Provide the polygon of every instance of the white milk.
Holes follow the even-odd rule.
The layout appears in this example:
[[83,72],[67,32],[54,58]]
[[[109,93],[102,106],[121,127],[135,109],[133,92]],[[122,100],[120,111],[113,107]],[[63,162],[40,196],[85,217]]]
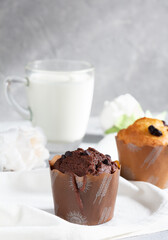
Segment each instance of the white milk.
[[70,143],[79,140],[84,136],[86,129],[90,113],[93,94],[94,78],[85,73],[68,74],[64,75],[60,73],[43,73],[36,73],[29,75],[29,85],[27,89],[28,95],[28,100],[32,113],[32,121],[33,125],[40,126],[44,131],[47,137],[50,142],[66,143]]

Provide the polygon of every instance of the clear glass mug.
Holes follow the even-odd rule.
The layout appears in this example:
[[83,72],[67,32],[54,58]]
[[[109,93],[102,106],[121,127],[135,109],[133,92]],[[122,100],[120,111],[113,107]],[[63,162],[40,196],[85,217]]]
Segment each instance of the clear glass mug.
[[[94,69],[91,64],[84,62],[60,60],[42,60],[29,63],[25,68],[26,78],[14,77],[7,77],[5,81],[6,90],[6,95],[10,103],[15,109],[18,112],[26,119],[31,120],[33,125],[41,127],[46,135],[48,142],[48,147],[51,152],[56,152],[60,153],[69,150],[75,149],[81,141],[86,131],[91,109],[94,85]],[[28,105],[29,105],[26,109],[22,107],[16,102],[11,93],[11,85],[17,83],[23,83],[26,87],[27,91]]]

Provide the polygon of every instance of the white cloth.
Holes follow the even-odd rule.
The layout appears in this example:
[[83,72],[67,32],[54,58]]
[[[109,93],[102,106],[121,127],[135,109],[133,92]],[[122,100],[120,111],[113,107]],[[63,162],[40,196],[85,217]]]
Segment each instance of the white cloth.
[[[83,240],[88,239],[116,239],[131,236],[159,231],[168,229],[168,192],[160,189],[148,183],[140,182],[130,182],[120,177],[118,194],[115,207],[114,218],[110,221],[102,225],[94,226],[83,226],[72,224],[54,215],[52,195],[50,181],[49,169],[46,168],[37,170],[14,172],[0,172],[0,239],[5,240],[11,240],[15,239],[20,240],[36,240],[77,239]],[[117,159],[117,152],[115,146],[114,135],[109,135],[96,146],[93,144],[92,146],[97,148],[101,151],[112,155],[113,160]],[[91,144],[86,144],[81,147],[86,147]]]
[[1,191],[0,198],[0,239],[6,240],[15,239],[19,240],[22,239],[26,240],[29,239],[43,240],[58,239],[82,239],[107,239],[105,238],[115,239],[128,236],[132,236],[145,233],[158,231],[168,229],[168,194],[164,191],[150,184],[142,182],[130,182],[120,177],[119,188],[115,209],[114,218],[110,221],[102,225],[94,226],[82,226],[69,223],[54,215],[53,212],[53,205],[50,181],[49,169],[38,169],[40,170],[17,172],[4,172],[0,173],[0,187]]

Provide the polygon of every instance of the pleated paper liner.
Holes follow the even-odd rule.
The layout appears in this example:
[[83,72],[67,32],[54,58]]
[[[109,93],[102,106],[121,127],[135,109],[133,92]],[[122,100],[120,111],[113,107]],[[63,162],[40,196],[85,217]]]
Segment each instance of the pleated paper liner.
[[118,147],[119,160],[122,167],[121,170],[121,176],[129,180],[144,181],[149,182],[161,188],[165,188],[168,187],[168,146],[157,146],[153,147],[151,146],[147,146],[139,147],[133,144],[129,143],[127,144],[120,140],[116,137],[117,149]]
[[76,176],[78,175],[67,173],[63,173],[55,169],[51,170],[51,168],[54,164],[56,160],[60,158],[60,156],[55,156],[50,162],[50,166],[51,180],[53,195],[55,211],[56,215],[70,222],[86,225],[95,225],[104,223],[108,221],[113,217],[116,198],[118,187],[119,176],[120,170],[118,169],[112,174],[103,173],[98,176],[88,175],[81,177]]

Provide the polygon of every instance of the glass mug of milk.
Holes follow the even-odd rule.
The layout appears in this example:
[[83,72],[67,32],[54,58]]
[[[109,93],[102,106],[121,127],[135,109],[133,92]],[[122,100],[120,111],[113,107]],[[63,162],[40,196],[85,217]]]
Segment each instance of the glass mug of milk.
[[[48,142],[48,147],[51,152],[63,152],[66,150],[73,150],[79,145],[86,131],[91,109],[94,85],[94,68],[88,63],[84,62],[60,60],[42,60],[29,63],[25,68],[26,78],[13,77],[9,77],[5,80],[6,90],[6,96],[17,112],[18,112],[26,119],[31,120],[33,125],[41,127],[46,135]],[[21,83],[25,84],[27,91],[28,105],[27,109],[20,106],[14,99],[11,93],[11,85],[14,83]]]

